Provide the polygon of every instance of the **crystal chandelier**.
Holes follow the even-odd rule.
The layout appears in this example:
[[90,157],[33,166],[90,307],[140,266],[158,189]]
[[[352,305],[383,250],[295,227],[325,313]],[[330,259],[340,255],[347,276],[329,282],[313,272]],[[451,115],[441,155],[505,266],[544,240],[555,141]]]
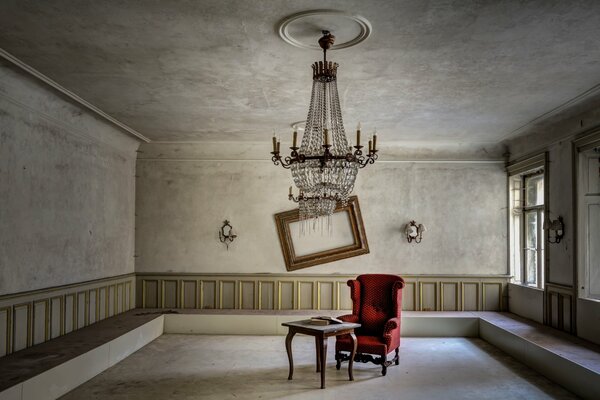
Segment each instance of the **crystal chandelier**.
[[297,145],[297,132],[294,130],[290,156],[280,156],[280,142],[273,136],[272,162],[276,165],[281,165],[286,169],[290,169],[295,186],[300,190],[298,196],[294,196],[290,186],[289,199],[299,204],[300,221],[316,220],[320,217],[331,217],[338,203],[345,206],[353,189],[358,169],[374,163],[377,158],[377,137],[376,133],[369,142],[368,153],[364,155],[360,143],[360,123],[357,129],[355,151],[350,147],[344,129],[336,81],[338,64],[327,60],[326,53],[334,43],[335,37],[328,31],[323,31],[323,35],[318,42],[323,51],[323,61],[313,63],[313,81],[311,99],[303,137],[299,148]]

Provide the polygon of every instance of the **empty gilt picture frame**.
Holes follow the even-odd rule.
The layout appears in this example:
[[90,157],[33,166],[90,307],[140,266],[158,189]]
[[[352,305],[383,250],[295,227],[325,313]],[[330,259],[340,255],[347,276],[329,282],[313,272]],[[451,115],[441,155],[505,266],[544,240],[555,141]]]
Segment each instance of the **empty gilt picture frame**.
[[350,196],[347,206],[338,206],[331,218],[331,232],[321,233],[317,231],[301,235],[300,230],[299,209],[295,209],[275,214],[275,219],[279,238],[287,271],[291,271],[370,253],[359,204],[357,196]]

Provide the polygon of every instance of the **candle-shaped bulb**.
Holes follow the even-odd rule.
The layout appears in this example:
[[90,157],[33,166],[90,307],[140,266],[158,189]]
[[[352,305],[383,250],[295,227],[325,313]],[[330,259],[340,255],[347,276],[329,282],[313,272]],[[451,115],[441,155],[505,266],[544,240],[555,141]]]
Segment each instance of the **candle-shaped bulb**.
[[277,140],[275,136],[275,134],[272,139],[273,145],[273,152],[276,152],[277,150]]
[[357,130],[356,135],[356,147],[360,146],[360,135],[361,131],[359,130]]
[[297,144],[297,132],[295,129],[293,132],[293,136],[292,147],[298,147],[296,146]]
[[358,130],[356,131],[360,131],[361,129],[361,122],[358,122],[357,127],[356,129]]
[[377,132],[375,131],[373,135],[373,151],[375,152],[377,149]]

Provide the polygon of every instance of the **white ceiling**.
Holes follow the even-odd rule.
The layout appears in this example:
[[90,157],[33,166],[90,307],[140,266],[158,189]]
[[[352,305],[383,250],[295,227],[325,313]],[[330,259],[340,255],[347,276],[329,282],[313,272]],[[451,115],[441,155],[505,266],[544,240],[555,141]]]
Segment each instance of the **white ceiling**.
[[[449,141],[490,143],[501,142],[526,123],[574,98],[600,83],[600,1],[420,1],[215,0],[211,1],[107,0],[97,1],[53,0],[3,0],[0,4],[0,47],[154,141],[268,141],[273,129],[283,134],[290,132],[289,123],[306,118],[312,78],[310,63],[321,58],[319,51],[296,48],[284,42],[276,33],[277,23],[289,14],[312,9],[336,9],[359,14],[372,22],[372,37],[355,47],[332,52],[329,58],[340,63],[338,77],[342,109],[348,132],[361,120],[366,131],[377,126],[382,141]],[[315,42],[320,35],[320,27],[315,26]]]

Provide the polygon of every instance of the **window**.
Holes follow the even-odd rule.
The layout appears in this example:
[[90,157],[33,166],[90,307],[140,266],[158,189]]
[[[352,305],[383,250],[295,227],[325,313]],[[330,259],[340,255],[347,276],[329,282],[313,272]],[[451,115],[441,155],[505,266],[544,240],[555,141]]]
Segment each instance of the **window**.
[[543,288],[544,276],[544,234],[543,227],[545,206],[544,201],[544,172],[541,167],[524,173],[510,176],[509,180],[510,188],[510,202],[511,206],[510,219],[510,251],[511,270],[514,281],[533,287]]

